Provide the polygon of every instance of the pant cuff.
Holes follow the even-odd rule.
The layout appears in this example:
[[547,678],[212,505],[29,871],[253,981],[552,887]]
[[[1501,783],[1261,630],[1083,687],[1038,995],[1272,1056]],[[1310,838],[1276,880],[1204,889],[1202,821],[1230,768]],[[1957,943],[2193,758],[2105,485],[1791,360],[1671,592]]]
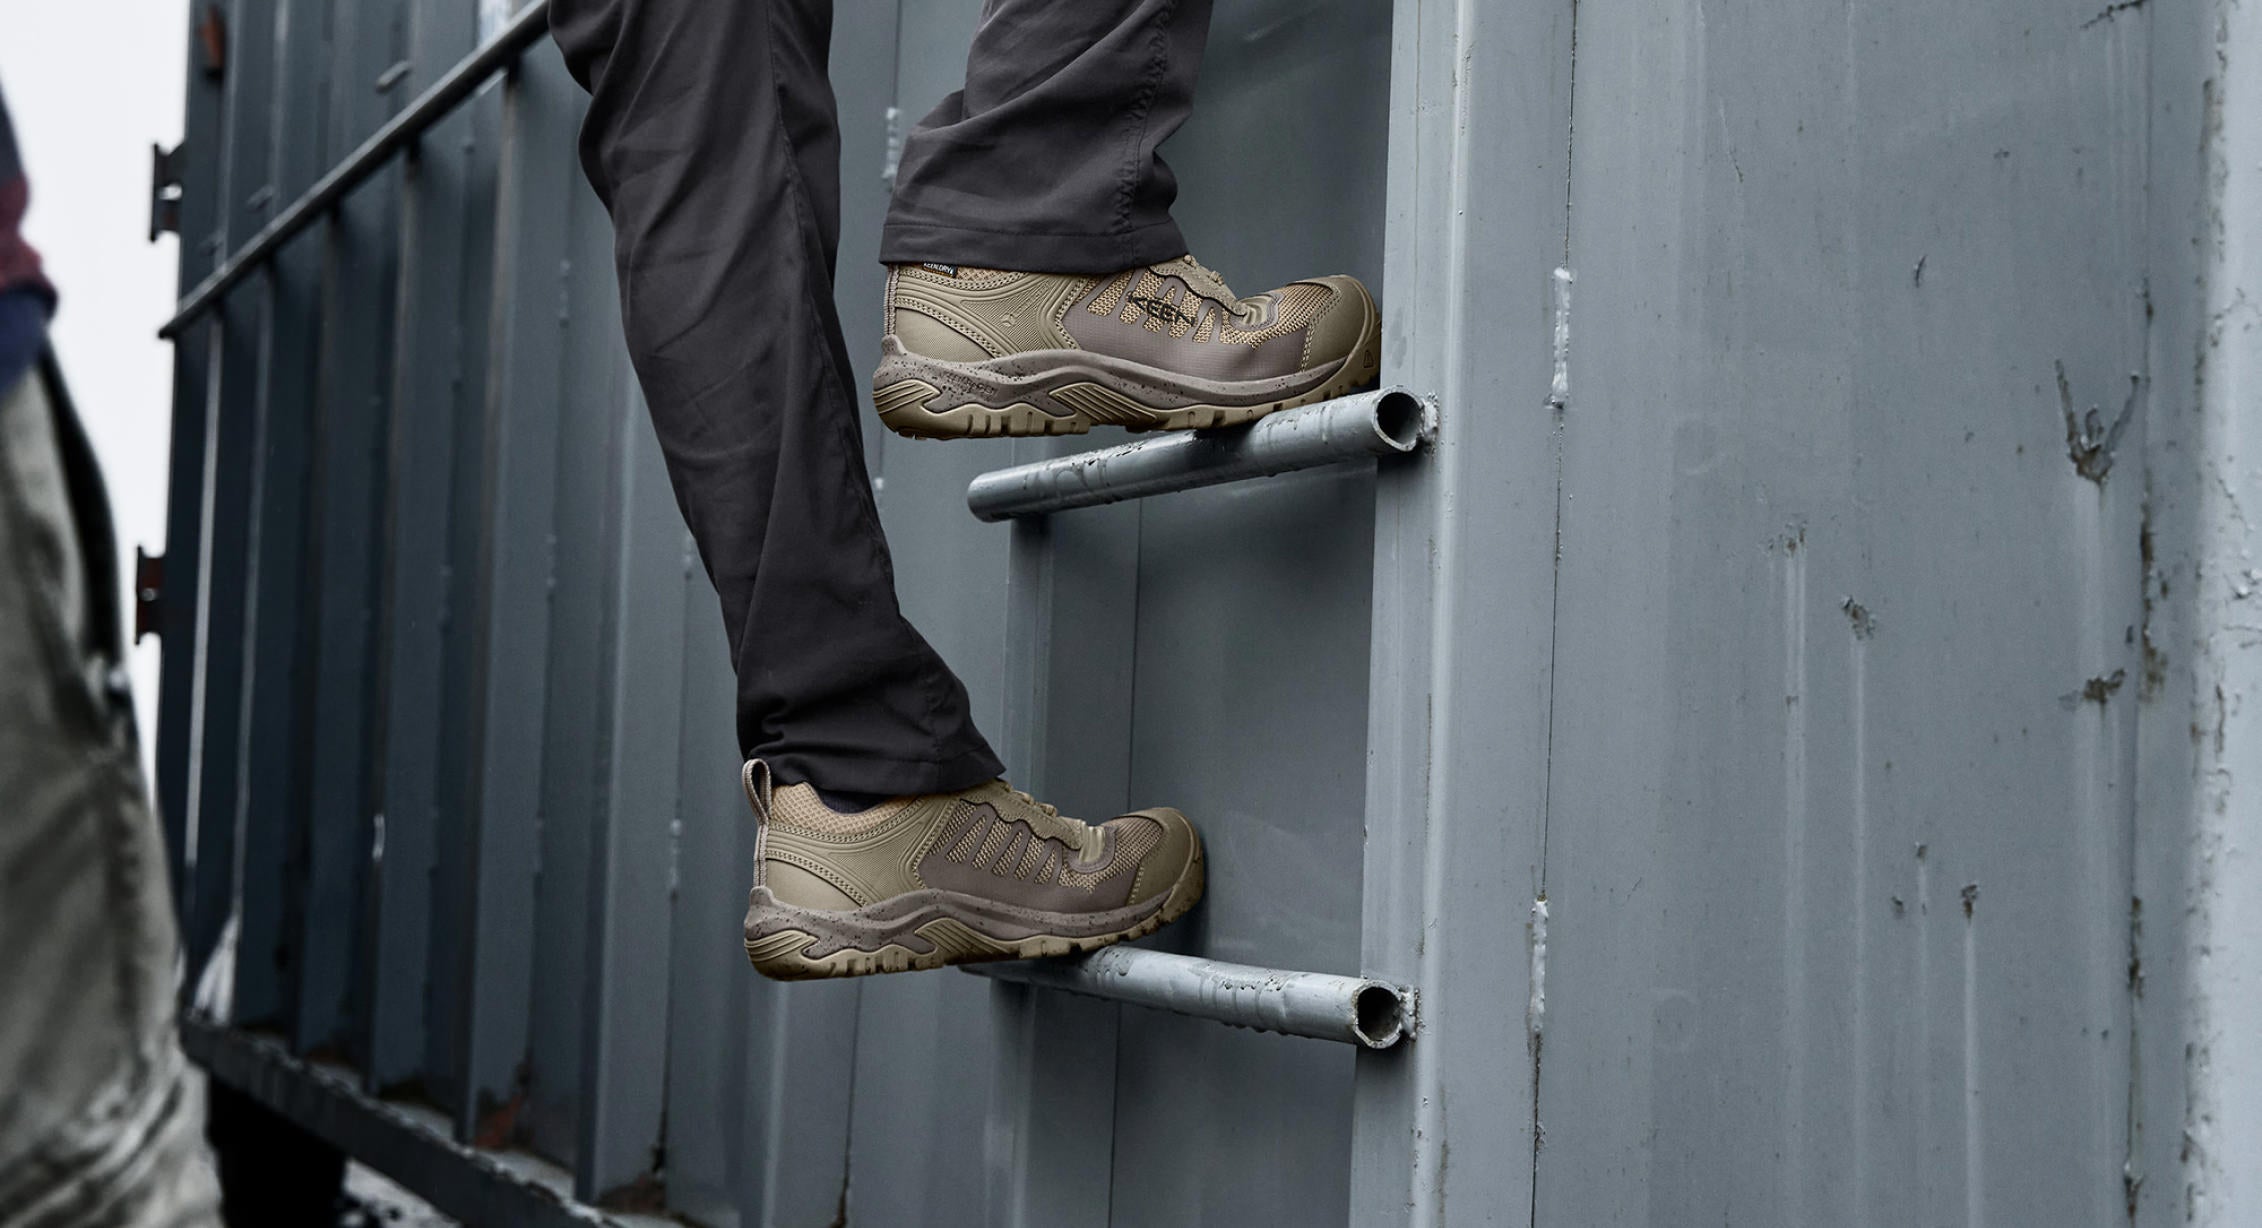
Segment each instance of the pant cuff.
[[1086,275],[1104,275],[1171,260],[1188,253],[1188,246],[1174,221],[1168,218],[1128,232],[1098,234],[1020,234],[964,229],[942,225],[890,220],[883,229],[880,256],[882,264],[935,263],[1004,269],[1016,272]]
[[955,792],[1004,776],[1004,766],[987,745],[980,745],[964,754],[942,761],[888,759],[818,750],[757,750],[748,757],[764,760],[780,785],[806,783],[837,792],[897,796]]

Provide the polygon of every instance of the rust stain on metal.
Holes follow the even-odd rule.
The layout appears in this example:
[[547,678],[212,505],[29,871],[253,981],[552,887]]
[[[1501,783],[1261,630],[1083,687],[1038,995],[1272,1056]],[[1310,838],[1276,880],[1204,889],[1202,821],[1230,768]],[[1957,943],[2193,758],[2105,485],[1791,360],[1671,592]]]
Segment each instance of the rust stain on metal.
[[195,31],[202,56],[204,74],[209,78],[218,79],[224,75],[228,42],[226,15],[220,3],[208,3]]
[[482,1113],[472,1139],[473,1146],[488,1150],[497,1150],[509,1146],[518,1140],[519,1118],[526,1104],[526,1093],[522,1090],[516,1092],[506,1101]]
[[602,1209],[634,1214],[661,1215],[668,1211],[665,1182],[657,1174],[646,1172],[627,1183],[604,1193],[596,1204]]

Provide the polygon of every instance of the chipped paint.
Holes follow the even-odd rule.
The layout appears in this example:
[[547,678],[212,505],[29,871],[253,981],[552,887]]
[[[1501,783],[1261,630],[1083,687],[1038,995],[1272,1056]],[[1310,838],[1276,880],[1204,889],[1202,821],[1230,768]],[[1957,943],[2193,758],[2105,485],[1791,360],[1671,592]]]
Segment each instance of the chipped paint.
[[1529,934],[1530,986],[1527,1010],[1527,1027],[1531,1052],[1536,1062],[1544,1033],[1546,1005],[1546,973],[1549,909],[1548,900],[1542,895],[1532,905],[1528,927]]
[[1876,620],[1870,609],[1849,595],[1841,601],[1840,609],[1847,615],[1854,638],[1867,641],[1875,635],[1877,628]]
[[1567,266],[1555,269],[1552,276],[1554,295],[1554,320],[1552,337],[1553,369],[1549,405],[1560,412],[1568,407],[1570,390],[1569,376],[1570,364],[1572,290],[1576,275]]
[[2081,29],[2086,30],[2112,21],[2122,14],[2142,8],[2149,0],[2120,0],[2109,5],[2092,17],[2082,23]]
[[2107,675],[2094,676],[2085,681],[2081,688],[2064,698],[2072,705],[2084,702],[2105,705],[2126,681],[2126,669],[2116,669]]
[[2077,413],[2070,381],[2062,361],[2055,364],[2057,386],[2069,457],[2079,475],[2101,486],[2114,463],[2115,452],[2138,407],[2142,381],[2140,376],[2132,374],[2126,400],[2120,412],[2108,428],[2104,423],[2099,406],[2092,405],[2083,413]]

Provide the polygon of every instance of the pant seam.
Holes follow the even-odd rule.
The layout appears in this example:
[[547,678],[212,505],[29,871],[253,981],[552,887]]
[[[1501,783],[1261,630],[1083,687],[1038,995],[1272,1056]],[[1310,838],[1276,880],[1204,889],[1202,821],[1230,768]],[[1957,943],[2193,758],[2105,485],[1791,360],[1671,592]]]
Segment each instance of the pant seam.
[[1154,99],[1167,72],[1169,27],[1177,8],[1177,0],[1165,0],[1156,18],[1148,65],[1130,115],[1132,127],[1126,156],[1119,170],[1117,215],[1111,231],[1118,236],[1133,234],[1131,222],[1149,119]]

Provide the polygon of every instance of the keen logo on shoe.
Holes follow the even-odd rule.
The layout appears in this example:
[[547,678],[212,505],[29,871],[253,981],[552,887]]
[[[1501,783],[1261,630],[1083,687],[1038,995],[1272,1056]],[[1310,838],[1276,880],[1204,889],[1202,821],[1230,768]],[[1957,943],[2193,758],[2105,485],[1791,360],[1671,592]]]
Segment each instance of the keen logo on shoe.
[[1167,324],[1183,323],[1189,325],[1197,323],[1198,313],[1187,311],[1177,304],[1164,299],[1134,295],[1129,301],[1135,305],[1151,319],[1159,320]]

